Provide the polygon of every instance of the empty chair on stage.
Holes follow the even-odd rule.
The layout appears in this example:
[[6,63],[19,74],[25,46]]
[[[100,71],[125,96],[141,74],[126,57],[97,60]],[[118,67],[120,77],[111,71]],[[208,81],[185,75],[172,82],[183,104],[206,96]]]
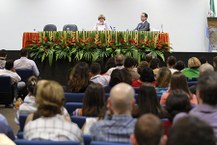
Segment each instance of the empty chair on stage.
[[73,24],[67,24],[63,26],[63,31],[77,31],[78,30],[77,25]]
[[57,26],[53,24],[48,24],[44,26],[43,31],[57,31]]

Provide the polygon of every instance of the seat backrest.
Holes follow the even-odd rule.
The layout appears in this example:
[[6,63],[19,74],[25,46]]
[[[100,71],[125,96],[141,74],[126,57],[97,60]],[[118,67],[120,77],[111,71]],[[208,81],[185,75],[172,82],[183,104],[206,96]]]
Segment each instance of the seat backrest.
[[98,141],[93,141],[92,140],[91,145],[132,145],[128,143],[116,143],[112,142]]
[[13,92],[11,82],[11,78],[8,76],[0,76],[0,104],[6,104],[4,105],[12,103],[13,99]]
[[21,81],[27,82],[28,78],[33,75],[33,70],[27,69],[16,69],[17,74],[21,77]]
[[84,145],[90,145],[92,138],[92,136],[90,135],[83,135],[83,137]]
[[74,24],[67,24],[63,26],[63,31],[77,31],[78,29],[76,25]]
[[66,100],[64,101],[67,102],[81,102],[79,103],[83,102],[83,99],[84,93],[75,93],[65,92],[64,95]]
[[83,104],[84,103],[76,102],[67,102],[65,105],[65,107],[70,115],[72,115],[73,111],[74,111],[79,108],[82,108]]
[[44,26],[43,31],[57,31],[57,29],[56,25],[52,24],[48,24]]
[[79,142],[69,141],[55,141],[41,140],[28,140],[20,139],[16,139],[15,141],[16,145],[80,145],[80,144]]
[[20,127],[19,132],[22,132],[24,128],[27,116],[28,115],[20,115],[19,118],[19,125]]
[[86,118],[88,117],[80,116],[71,116],[71,121],[76,124],[77,124],[79,128],[82,128],[86,121]]
[[0,92],[4,93],[7,92],[5,93],[11,92],[11,78],[8,76],[0,76]]

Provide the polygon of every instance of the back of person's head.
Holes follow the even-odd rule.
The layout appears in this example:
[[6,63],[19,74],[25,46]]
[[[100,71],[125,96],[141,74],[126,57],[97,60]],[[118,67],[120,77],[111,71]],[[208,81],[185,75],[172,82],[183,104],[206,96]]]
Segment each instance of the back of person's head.
[[38,108],[36,112],[37,115],[35,116],[51,117],[55,116],[57,114],[61,114],[61,108],[63,107],[65,98],[64,97],[64,92],[62,87],[58,82],[45,80],[42,80],[38,82],[36,88],[36,102],[38,106]]
[[130,57],[128,57],[125,59],[124,66],[126,68],[131,68],[136,66],[136,62],[134,58]]
[[104,89],[102,85],[97,83],[91,83],[87,88],[84,95],[83,102],[82,112],[83,114],[81,115],[88,116],[96,116],[100,115],[100,112],[104,109],[105,105],[105,93]]
[[147,61],[141,61],[137,67],[137,73],[138,71],[139,75],[144,67],[148,67],[149,65]]
[[38,81],[37,77],[33,76],[32,76],[28,78],[26,86],[27,86],[27,89],[30,94],[34,96],[35,96],[35,89]]
[[154,70],[155,69],[159,67],[160,61],[158,58],[153,58],[150,62],[149,67]]
[[216,56],[214,57],[213,58],[213,66],[214,68],[216,72],[217,70],[217,56]]
[[118,56],[117,54],[115,58],[116,66],[122,66],[124,63],[125,59],[123,54],[118,54]]
[[195,117],[191,116],[187,116],[180,119],[174,124],[170,130],[167,142],[167,145],[216,145],[215,140],[214,132],[212,128],[206,123]]
[[114,57],[110,57],[107,61],[105,65],[105,71],[109,70],[111,68],[116,66],[115,58]]
[[89,81],[89,68],[87,63],[85,62],[78,62],[73,68],[70,73],[68,82],[69,88],[70,91],[75,92],[79,92],[80,89],[87,86]]
[[199,71],[200,75],[205,72],[208,71],[214,71],[214,70],[213,66],[208,63],[206,63],[202,64],[199,68]]
[[172,91],[171,91],[166,101],[166,110],[168,111],[169,117],[168,117],[171,122],[172,122],[174,117],[179,113],[184,112],[189,112],[191,108],[191,106],[189,98],[187,93],[182,90],[177,89]]
[[112,87],[122,82],[129,84],[133,83],[132,82],[132,78],[130,73],[125,69],[117,69],[113,70],[111,74],[111,78],[109,84],[110,87]]
[[207,57],[201,56],[199,59],[202,65],[203,64],[204,64],[208,62],[206,58]]
[[24,48],[23,47],[20,51],[20,55],[23,57],[26,57],[28,54],[28,49]]
[[180,71],[184,69],[185,67],[185,65],[183,61],[179,60],[180,61],[177,61],[174,67],[176,69]]
[[129,84],[123,83],[119,83],[112,88],[110,92],[109,103],[110,108],[114,113],[115,114],[125,114],[130,113],[131,115],[132,108],[134,104],[134,97],[135,93],[133,88]]
[[131,137],[131,141],[133,145],[159,145],[161,144],[161,140],[163,135],[163,129],[162,124],[159,118],[151,114],[146,114],[142,116],[137,120],[135,127],[134,133]]
[[10,59],[11,60],[7,60],[5,64],[5,69],[7,70],[11,70],[14,66],[14,61]]
[[0,57],[2,58],[6,58],[7,56],[6,50],[5,49],[1,49],[0,52]]
[[188,67],[191,68],[198,68],[202,65],[201,64],[200,60],[196,57],[192,57],[188,59]]
[[174,72],[176,73],[172,74],[170,85],[170,90],[180,89],[184,91],[188,94],[191,95],[189,88],[188,89],[187,79],[184,74],[183,74],[180,72]]
[[152,69],[147,67],[144,67],[142,71],[138,74],[140,74],[140,80],[143,82],[154,82],[155,81],[154,74],[154,73]]
[[153,58],[154,57],[150,54],[147,54],[145,59],[149,64],[150,62]]
[[162,113],[162,110],[157,97],[156,91],[153,85],[149,84],[145,84],[141,86],[140,85],[138,96],[138,104],[139,112],[140,116],[144,114],[150,113],[154,114],[158,116],[160,116],[160,113]]
[[159,69],[156,80],[156,87],[163,88],[167,88],[169,85],[171,78],[172,75],[170,70],[166,67],[163,67]]
[[99,63],[95,62],[91,64],[90,68],[90,72],[92,75],[96,75],[101,73],[101,67]]
[[176,57],[174,56],[169,56],[167,59],[167,65],[170,67],[174,67],[174,66],[176,63]]
[[217,73],[215,72],[205,72],[198,78],[197,87],[197,94],[198,92],[197,96],[202,100],[202,103],[214,106],[217,105],[217,96],[216,98],[217,90]]

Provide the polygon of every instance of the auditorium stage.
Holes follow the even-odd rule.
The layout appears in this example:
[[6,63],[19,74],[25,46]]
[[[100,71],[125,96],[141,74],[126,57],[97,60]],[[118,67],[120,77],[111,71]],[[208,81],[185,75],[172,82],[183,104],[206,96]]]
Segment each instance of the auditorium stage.
[[[66,60],[59,60],[56,62],[54,62],[52,66],[49,66],[48,61],[41,62],[40,60],[35,60],[40,72],[40,76],[42,79],[46,79],[55,80],[62,84],[62,85],[66,85],[67,83],[67,78],[70,68],[72,68],[75,63],[76,62],[72,62],[70,63]],[[183,60],[187,66],[187,62],[188,58],[195,56],[196,57],[202,57],[202,56],[207,58],[208,62],[212,64],[212,61],[213,57],[217,56],[217,53],[215,52],[174,52],[166,54],[165,53],[165,58],[166,58],[170,55],[174,55],[177,59],[178,60]],[[12,59],[14,60],[19,58],[20,57],[19,52],[18,50],[9,50],[7,51],[8,59]],[[165,63],[161,62],[161,66],[165,66]],[[100,62],[103,64],[104,64],[104,62]]]

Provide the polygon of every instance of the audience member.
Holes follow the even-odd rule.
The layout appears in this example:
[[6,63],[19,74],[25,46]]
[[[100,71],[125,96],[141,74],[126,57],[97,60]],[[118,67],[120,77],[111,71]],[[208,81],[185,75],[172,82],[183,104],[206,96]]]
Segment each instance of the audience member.
[[0,69],[4,69],[5,67],[6,59],[7,57],[6,50],[2,49],[0,51]]
[[158,74],[160,61],[158,58],[153,58],[150,62],[149,66],[153,71],[155,76]]
[[132,145],[165,145],[166,141],[166,139],[163,135],[163,129],[162,124],[159,118],[151,114],[147,114],[142,116],[141,116],[136,123],[133,136],[132,134],[131,137],[131,141]]
[[167,114],[165,110],[162,108],[160,104],[157,96],[156,91],[153,85],[149,84],[145,84],[141,86],[140,86],[138,94],[138,107],[137,112],[138,112],[136,116],[143,116],[141,115],[151,113],[161,118],[165,118]]
[[37,84],[38,79],[36,78],[38,77],[32,76],[28,79],[26,86],[27,86],[28,93],[24,100],[23,104],[22,104],[19,106],[17,106],[18,108],[15,120],[16,123],[19,123],[19,119],[18,121],[20,115],[29,115],[31,113],[35,112],[37,110],[37,106],[35,102],[35,88]]
[[104,119],[97,122],[93,124],[94,125],[90,128],[90,132],[93,140],[101,141],[118,142],[122,142],[129,143],[130,141],[130,136],[133,132],[136,120],[131,116],[132,109],[135,103],[134,96],[135,95],[134,90],[130,85],[124,83],[120,83],[115,86],[111,89],[110,95],[107,106],[111,115],[107,115]]
[[94,30],[99,31],[111,30],[111,28],[109,24],[105,21],[106,19],[104,15],[100,14],[98,17],[98,20],[95,26],[94,25]]
[[217,71],[217,56],[213,57],[213,66],[215,71]]
[[86,89],[89,84],[89,68],[87,63],[83,62],[78,62],[72,69],[69,75],[68,84],[68,91],[77,93],[81,93],[85,92]]
[[173,122],[174,117],[179,113],[184,112],[188,113],[191,109],[192,108],[190,103],[188,95],[185,91],[177,89],[176,89],[172,91],[171,92],[166,101],[166,109],[168,113],[168,117],[171,122]]
[[111,57],[106,61],[105,68],[104,72],[106,72],[111,68],[116,67],[116,65],[115,58],[113,57]]
[[146,60],[149,64],[150,62],[153,58],[153,56],[149,53],[150,54],[146,54],[145,62]]
[[76,111],[72,113],[74,114],[72,115],[81,116],[86,116],[95,117],[100,116],[102,111],[104,110],[105,106],[105,94],[104,89],[101,84],[91,83],[87,88],[84,95],[83,101],[83,105],[82,109],[76,109]]
[[136,60],[134,58],[130,57],[129,57],[125,59],[124,66],[127,71],[131,74],[132,80],[136,80],[139,79],[140,75],[137,73],[136,64]]
[[36,94],[37,111],[27,117],[26,124],[24,128],[24,139],[33,140],[37,139],[38,140],[43,140],[64,141],[69,140],[78,141],[82,141],[81,131],[76,124],[72,123],[71,120],[70,120],[63,115],[62,110],[64,103],[64,93],[63,89],[60,85],[60,84],[54,81],[53,81],[42,80],[37,83]]
[[161,67],[163,68],[160,68],[156,77],[156,87],[157,93],[162,95],[162,94],[168,90],[169,85],[171,78],[172,75],[170,70],[166,67]]
[[190,111],[190,115],[196,116],[202,120],[206,121],[214,130],[216,138],[216,142],[217,140],[217,124],[216,120],[217,116],[217,99],[216,95],[217,89],[217,73],[215,72],[203,72],[205,73],[201,74],[198,80],[197,87],[197,95],[199,99],[199,105],[198,105]]
[[106,74],[111,75],[112,71],[116,69],[123,69],[124,68],[124,64],[125,58],[123,54],[118,54],[117,56],[116,54],[115,60],[116,66],[109,69],[106,73]]
[[188,59],[188,68],[186,68],[181,71],[188,79],[197,78],[198,78],[199,74],[199,70],[198,69],[201,65],[201,63],[198,58],[194,57],[192,57]]
[[148,67],[149,67],[149,63],[146,61],[141,61],[137,67],[137,72],[140,74],[143,69],[143,68]]
[[177,61],[174,67],[176,70],[181,71],[185,68],[185,65],[183,61],[179,60],[180,61]]
[[150,31],[150,25],[148,21],[147,22],[148,16],[148,14],[144,12],[141,14],[141,21],[134,30],[141,31]]
[[132,84],[133,87],[140,87],[142,84],[147,83],[153,83],[151,84],[155,85],[155,81],[154,74],[152,69],[147,67],[144,67],[142,71],[140,71],[140,79],[138,80],[134,80]]
[[168,91],[169,92],[164,93],[161,98],[160,103],[162,105],[164,105],[165,104],[168,97],[172,90],[179,89],[185,91],[187,93],[190,100],[191,104],[195,105],[199,103],[198,102],[196,95],[192,94],[189,89],[188,86],[186,77],[180,72],[175,72],[172,76],[171,78],[170,87]]
[[169,56],[167,59],[167,66],[171,72],[172,74],[178,70],[174,68],[174,67],[176,63],[176,57],[172,56]]
[[208,62],[206,58],[207,57],[201,56],[199,59],[201,63],[201,65],[207,63],[208,63]]
[[113,71],[111,75],[111,78],[109,84],[110,88],[111,88],[116,85],[122,82],[126,83],[131,85],[132,83],[132,79],[130,73],[125,69],[117,69]]
[[195,117],[189,116],[188,116],[178,120],[172,127],[169,134],[167,142],[167,145],[216,145],[214,133],[211,127],[206,123],[202,121]]
[[21,58],[16,60],[15,60],[14,64],[14,68],[17,69],[27,69],[32,70],[34,75],[37,76],[39,76],[39,71],[35,62],[34,61],[27,58],[28,56],[28,49],[24,48],[23,47],[20,51]]
[[8,136],[11,140],[15,140],[15,137],[13,132],[10,126],[9,126],[7,121],[5,117],[1,114],[0,115],[0,133],[2,133]]
[[100,84],[104,87],[108,86],[110,80],[110,76],[108,75],[100,75],[101,71],[101,67],[99,63],[95,62],[96,63],[92,63],[90,67],[90,72],[91,76],[90,81],[95,83],[99,83]]

